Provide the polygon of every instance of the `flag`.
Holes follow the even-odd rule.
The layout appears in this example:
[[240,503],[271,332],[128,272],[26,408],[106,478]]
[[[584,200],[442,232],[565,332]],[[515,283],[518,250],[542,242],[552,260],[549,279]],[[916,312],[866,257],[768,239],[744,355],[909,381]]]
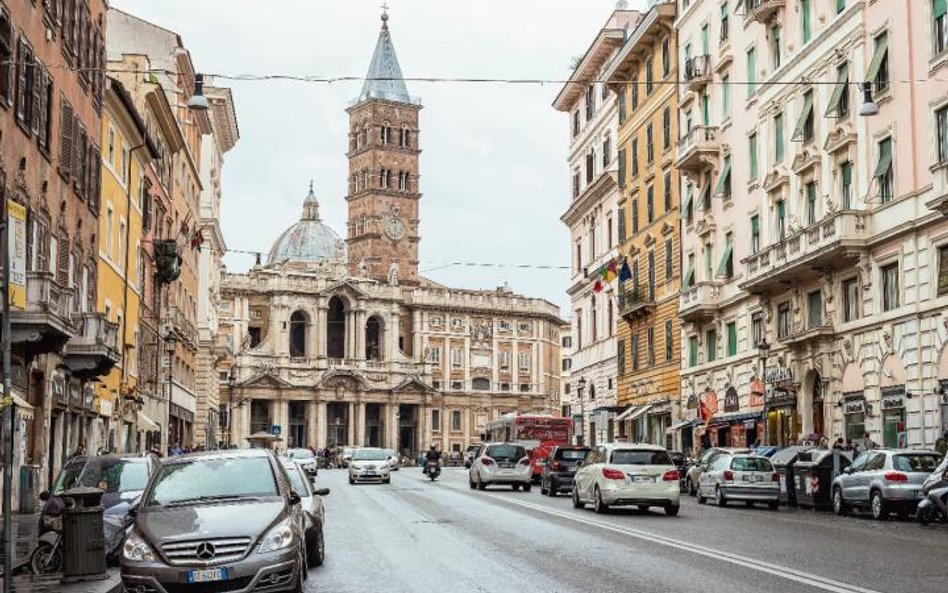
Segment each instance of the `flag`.
[[192,237],[190,241],[190,247],[197,250],[199,252],[201,251],[201,247],[204,241],[202,230],[198,229]]
[[598,272],[600,280],[606,280],[607,278],[607,269],[605,264],[603,264],[598,270]]
[[708,424],[713,416],[717,411],[717,394],[712,390],[708,390],[701,399],[699,406],[699,415],[702,421],[706,424]]
[[628,281],[632,279],[632,275],[627,259],[623,258],[623,262],[619,274],[619,279],[622,283]]
[[597,279],[594,286],[594,293],[600,293],[603,289],[603,285],[602,280],[598,279]]
[[618,275],[617,267],[615,261],[611,260],[607,265],[606,274],[605,278],[606,282],[610,283],[614,281]]

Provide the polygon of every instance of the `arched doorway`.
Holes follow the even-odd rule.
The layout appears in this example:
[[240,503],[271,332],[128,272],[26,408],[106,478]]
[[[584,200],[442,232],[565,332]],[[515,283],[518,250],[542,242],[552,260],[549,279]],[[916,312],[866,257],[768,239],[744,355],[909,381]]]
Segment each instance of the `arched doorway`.
[[383,331],[382,320],[377,316],[372,316],[367,322],[365,330],[366,334],[365,339],[366,349],[365,356],[367,360],[374,361],[378,361],[383,360],[383,340],[382,342]]
[[825,412],[823,379],[819,372],[814,371],[811,378],[811,385],[810,389],[812,396],[813,424],[813,433],[823,436],[830,436],[826,434],[825,427]]
[[309,321],[308,315],[303,311],[298,310],[291,315],[290,324],[290,341],[289,348],[291,357],[304,357],[307,353],[307,336]]
[[334,295],[329,301],[327,325],[327,354],[329,358],[336,359],[345,359],[346,337],[346,307],[344,301],[340,298]]

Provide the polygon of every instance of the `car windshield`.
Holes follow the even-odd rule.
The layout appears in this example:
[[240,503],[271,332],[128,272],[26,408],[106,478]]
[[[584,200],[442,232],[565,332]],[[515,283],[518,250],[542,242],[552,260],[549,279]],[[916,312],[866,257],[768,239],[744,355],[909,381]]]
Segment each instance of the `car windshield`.
[[508,445],[495,445],[487,447],[486,454],[489,457],[498,461],[511,461],[516,462],[526,456],[526,451],[524,447],[516,445]]
[[285,467],[292,488],[296,493],[302,496],[307,496],[308,492],[299,469],[295,467]]
[[395,451],[390,449],[386,449],[385,451],[384,449],[384,454],[388,457],[395,457],[396,455]]
[[78,486],[99,488],[109,493],[145,490],[149,476],[148,462],[144,459],[128,460],[112,456],[91,457],[85,465],[77,481]]
[[355,461],[378,460],[384,460],[388,457],[385,451],[376,449],[361,449],[354,452],[352,459]]
[[613,451],[611,455],[611,463],[617,465],[673,465],[672,461],[667,452],[644,449],[623,449]]
[[897,470],[905,472],[919,472],[932,473],[936,468],[940,460],[939,456],[931,454],[899,454],[894,456],[893,461],[893,467]]
[[231,458],[213,458],[195,459],[163,466],[156,478],[146,505],[164,505],[211,500],[247,497],[270,497],[279,495],[274,475],[268,459],[263,457]]
[[586,458],[588,451],[582,449],[578,450],[572,449],[562,449],[557,452],[556,458],[571,461],[580,461]]
[[64,491],[73,487],[77,479],[82,472],[83,464],[79,463],[66,465],[61,471],[51,491],[54,496],[62,494]]
[[298,449],[290,452],[290,458],[295,459],[311,459],[315,456],[311,451],[303,449]]
[[772,472],[773,468],[769,460],[761,458],[749,457],[734,457],[731,462],[731,469],[735,471],[741,471]]

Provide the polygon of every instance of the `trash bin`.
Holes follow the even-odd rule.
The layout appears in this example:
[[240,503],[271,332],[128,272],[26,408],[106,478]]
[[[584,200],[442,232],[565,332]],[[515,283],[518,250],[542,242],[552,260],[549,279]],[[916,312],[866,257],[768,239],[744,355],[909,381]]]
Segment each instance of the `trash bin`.
[[66,504],[62,518],[63,582],[71,582],[100,579],[105,579],[107,570],[106,559],[106,550],[103,520],[103,509],[101,502],[103,491],[97,488],[78,487],[63,492],[62,496]]
[[779,477],[780,489],[779,500],[781,505],[790,506],[797,506],[795,482],[795,471],[794,467],[798,459],[800,453],[810,450],[810,447],[798,446],[793,446],[778,450],[770,459]]
[[794,471],[794,481],[797,502],[800,507],[810,507],[820,510],[832,508],[831,488],[836,474],[850,465],[851,461],[847,453],[839,450],[813,449],[799,454]]
[[33,514],[37,512],[36,507],[37,505],[40,470],[39,466],[31,465],[23,465],[20,467],[19,486],[19,512],[23,514]]

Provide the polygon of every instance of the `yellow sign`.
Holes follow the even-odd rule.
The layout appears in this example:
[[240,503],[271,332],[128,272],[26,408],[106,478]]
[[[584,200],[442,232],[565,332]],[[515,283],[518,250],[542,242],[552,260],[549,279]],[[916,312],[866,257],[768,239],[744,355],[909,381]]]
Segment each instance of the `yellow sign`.
[[8,228],[8,253],[10,270],[9,289],[10,307],[18,309],[25,309],[27,300],[26,291],[26,218],[27,214],[25,206],[8,199],[7,204]]

